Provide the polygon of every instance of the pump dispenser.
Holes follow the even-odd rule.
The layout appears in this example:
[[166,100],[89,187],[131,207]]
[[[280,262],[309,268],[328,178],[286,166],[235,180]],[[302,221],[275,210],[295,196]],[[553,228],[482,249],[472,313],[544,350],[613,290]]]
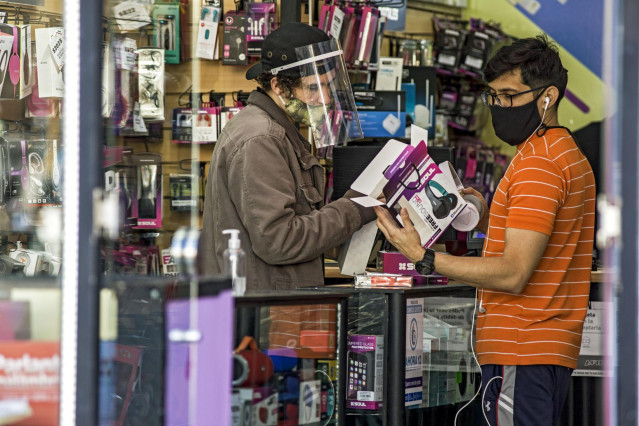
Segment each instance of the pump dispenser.
[[239,230],[235,229],[228,229],[223,231],[223,234],[230,234],[228,245],[228,249],[223,253],[223,267],[222,272],[227,275],[232,277],[233,294],[236,296],[242,296],[246,289],[245,260],[245,253],[240,247]]

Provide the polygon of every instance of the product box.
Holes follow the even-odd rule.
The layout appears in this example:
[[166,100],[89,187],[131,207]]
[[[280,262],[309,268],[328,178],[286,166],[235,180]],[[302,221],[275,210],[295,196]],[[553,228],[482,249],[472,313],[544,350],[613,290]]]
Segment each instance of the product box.
[[197,194],[193,192],[192,187],[193,182],[196,178],[192,175],[188,174],[170,174],[169,179],[169,187],[170,205],[171,211],[185,211],[189,212],[198,208],[198,199]]
[[180,62],[180,43],[179,39],[180,29],[180,8],[179,4],[160,4],[156,3],[153,7],[152,17],[155,26],[154,37],[154,45],[164,50],[165,54],[164,58],[167,63],[176,64]]
[[[428,154],[425,142],[428,134],[422,129],[412,125],[410,146],[392,139],[388,142],[350,187],[367,196],[352,199],[364,207],[371,207],[376,205],[386,207],[394,218],[401,224],[400,212],[401,208],[406,208],[411,219],[420,236],[422,245],[429,248],[467,205],[458,192],[454,179],[448,173],[444,174]],[[377,228],[375,222],[371,222],[354,234],[343,246],[338,259],[341,273],[347,275],[360,274],[364,272],[375,239]],[[387,204],[381,203],[378,199],[383,194]]]
[[39,98],[45,98],[54,97],[63,98],[64,84],[62,69],[63,62],[60,64],[59,56],[64,54],[64,28],[58,27],[38,28],[35,31],[36,47],[37,69],[37,79]]
[[162,174],[161,155],[154,153],[140,153],[133,154],[126,158],[130,171],[134,173],[135,180],[127,187],[131,194],[131,213],[133,218],[137,218],[137,221],[133,228],[138,229],[156,229],[162,227]]
[[384,347],[383,336],[375,335],[349,335],[347,343],[347,408],[364,409],[377,409],[383,406],[383,355]]
[[196,109],[184,108],[177,108],[173,110],[172,139],[172,143],[191,143],[206,144],[216,142],[218,137],[221,119],[221,107],[212,107],[210,108],[200,108]]
[[385,57],[379,57],[379,69],[377,73],[375,84],[375,91],[395,91],[400,90],[402,81],[403,58]]
[[246,29],[247,51],[249,56],[259,56],[261,52],[262,44],[265,39],[276,27],[276,17],[275,2],[265,2],[261,3],[246,3],[247,10]]
[[232,411],[231,424],[234,426],[276,426],[278,417],[278,393],[273,391],[271,387],[260,387],[258,388],[235,388],[232,392]]
[[25,195],[25,201],[27,205],[35,205],[39,206],[52,205],[60,205],[62,201],[61,185],[62,177],[61,165],[63,164],[62,159],[62,150],[57,140],[34,140],[26,142],[26,162],[29,177]]
[[422,319],[423,315],[424,302],[424,298],[412,298],[406,300],[406,329],[405,384],[405,406],[419,405],[422,401],[422,391],[423,385],[422,381],[423,333],[423,323]]
[[[403,83],[414,83],[415,88],[414,111],[414,116],[413,123],[418,126],[428,131],[428,135],[431,140],[435,138],[435,131],[436,111],[435,98],[437,90],[437,84],[436,69],[433,67],[419,66],[405,66],[403,69]],[[407,96],[407,114],[409,111],[409,101]]]
[[[377,263],[377,270],[385,273],[394,274],[410,275],[416,277],[426,277],[419,274],[415,268],[415,264],[408,259],[400,252],[392,252],[383,250],[378,252]],[[421,284],[448,284],[448,278],[437,274],[428,275],[426,280],[416,280],[416,283]]]
[[12,25],[0,23],[0,33],[13,36],[13,42],[11,50],[8,55],[5,71],[6,75],[0,94],[0,98],[7,99],[22,99],[30,95],[35,79],[33,67],[31,41],[31,25]]
[[140,111],[140,116],[144,118],[164,120],[164,73],[165,69],[164,58],[165,50],[156,48],[141,48],[137,50],[138,56],[138,84]]
[[245,11],[229,11],[224,16],[223,45],[222,61],[223,65],[248,65],[247,45],[246,30],[247,23]]
[[7,145],[8,149],[9,181],[9,197],[23,203],[29,187],[29,172],[27,164],[27,156],[26,152],[27,146],[27,141],[8,141]]
[[298,409],[298,425],[319,424],[321,416],[321,389],[320,380],[300,381]]
[[354,99],[356,104],[361,127],[364,137],[405,137],[406,117],[405,92],[401,91],[354,91]]
[[201,11],[201,18],[199,22],[196,49],[196,57],[207,59],[220,59],[215,55],[219,55],[218,42],[218,30],[221,14],[221,7],[211,6],[202,6]]

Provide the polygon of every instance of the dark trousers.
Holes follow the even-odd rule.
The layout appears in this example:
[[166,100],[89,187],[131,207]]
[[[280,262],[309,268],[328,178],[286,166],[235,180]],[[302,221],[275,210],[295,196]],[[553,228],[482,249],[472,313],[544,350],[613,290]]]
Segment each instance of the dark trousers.
[[518,366],[489,364],[481,366],[482,374],[482,410],[491,426],[552,426],[557,425],[567,394],[573,369],[555,365],[528,365]]

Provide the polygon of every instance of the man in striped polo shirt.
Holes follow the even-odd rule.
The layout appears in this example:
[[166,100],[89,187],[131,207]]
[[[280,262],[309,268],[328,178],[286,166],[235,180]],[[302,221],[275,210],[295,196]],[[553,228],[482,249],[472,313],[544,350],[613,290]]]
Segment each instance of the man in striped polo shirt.
[[[534,38],[522,39],[500,49],[485,66],[484,78],[490,88],[482,94],[482,100],[491,110],[493,126],[498,137],[518,149],[497,189],[490,209],[477,228],[487,233],[481,258],[457,257],[424,249],[406,211],[401,212],[404,228],[397,227],[386,211],[377,208],[378,225],[390,242],[416,264],[416,268],[423,273],[436,272],[477,287],[479,303],[476,332],[476,353],[482,372],[482,409],[490,425],[556,425],[565,400],[572,372],[577,364],[583,325],[588,303],[594,233],[595,185],[591,167],[569,130],[558,124],[557,107],[565,92],[567,77],[555,46],[542,35]],[[482,197],[477,191],[467,187],[463,192]]]

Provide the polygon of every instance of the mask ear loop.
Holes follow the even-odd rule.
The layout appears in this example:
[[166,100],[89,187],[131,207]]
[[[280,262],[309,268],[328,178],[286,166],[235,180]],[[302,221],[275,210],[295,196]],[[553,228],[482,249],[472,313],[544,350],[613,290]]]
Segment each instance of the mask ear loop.
[[547,110],[550,100],[550,99],[547,95],[546,97],[547,101],[545,103],[543,112],[540,123],[537,127],[526,140],[524,143],[524,145],[529,141],[532,136],[536,134],[539,129],[544,123],[545,114]]

